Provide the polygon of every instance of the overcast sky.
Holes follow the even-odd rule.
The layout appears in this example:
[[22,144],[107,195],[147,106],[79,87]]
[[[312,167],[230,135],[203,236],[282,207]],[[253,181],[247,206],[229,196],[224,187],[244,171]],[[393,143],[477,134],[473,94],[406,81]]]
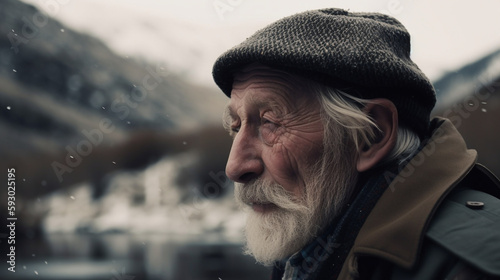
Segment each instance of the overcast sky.
[[[206,52],[207,54],[193,57],[199,60],[201,80],[206,81],[210,80],[210,67],[216,57],[226,49],[238,43],[258,29],[275,20],[305,10],[329,7],[338,7],[355,11],[383,12],[399,19],[408,29],[412,37],[412,58],[429,77],[434,80],[447,71],[452,71],[493,51],[500,48],[500,37],[498,29],[500,25],[500,1],[488,1],[484,0],[466,1],[447,0],[443,1],[368,0],[364,1],[332,1],[314,0],[306,1],[274,0],[187,0],[183,1],[151,0],[56,0],[52,1],[38,0],[24,0],[35,5],[73,28],[90,33],[107,42],[112,48],[125,55],[140,55],[152,60],[175,59],[159,47],[173,29],[178,32],[171,37],[185,45],[191,44],[191,53]],[[184,27],[173,27],[171,22],[185,23],[203,34],[197,35],[197,40],[187,38],[193,33]],[[197,63],[181,55],[183,47],[176,56],[187,64]],[[143,31],[146,25],[158,31],[156,35]],[[48,7],[49,2],[61,3],[55,7]],[[159,32],[164,29],[169,31]]]

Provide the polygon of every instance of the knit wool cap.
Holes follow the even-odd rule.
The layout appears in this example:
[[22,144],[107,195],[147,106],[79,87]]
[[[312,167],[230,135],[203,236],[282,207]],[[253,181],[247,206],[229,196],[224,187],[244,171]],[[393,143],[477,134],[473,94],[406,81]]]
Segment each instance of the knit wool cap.
[[434,89],[429,80],[410,58],[410,35],[400,22],[389,16],[376,13],[356,13],[334,8],[308,11],[284,18],[260,30],[240,44],[222,54],[216,61],[213,67],[213,76],[216,83],[229,98],[231,93],[234,73],[249,64],[256,62],[308,78],[326,85],[341,89],[352,95],[362,98],[387,98],[396,105],[400,123],[406,124],[422,137],[426,134],[429,123],[430,113],[436,102]]

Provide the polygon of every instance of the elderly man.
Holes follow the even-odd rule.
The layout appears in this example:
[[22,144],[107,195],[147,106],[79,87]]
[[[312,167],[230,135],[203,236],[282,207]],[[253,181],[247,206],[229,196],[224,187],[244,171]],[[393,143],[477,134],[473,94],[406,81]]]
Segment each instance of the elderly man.
[[227,176],[235,182],[235,198],[248,213],[246,229],[246,252],[265,265],[274,265],[272,279],[491,279],[500,275],[500,183],[487,169],[476,163],[476,151],[467,149],[463,140],[450,121],[442,118],[430,119],[430,113],[435,103],[435,92],[429,80],[410,59],[410,36],[400,22],[386,15],[370,13],[354,13],[338,9],[325,9],[296,14],[273,23],[219,57],[213,68],[214,81],[230,99],[224,115],[224,125],[234,139],[226,169]]

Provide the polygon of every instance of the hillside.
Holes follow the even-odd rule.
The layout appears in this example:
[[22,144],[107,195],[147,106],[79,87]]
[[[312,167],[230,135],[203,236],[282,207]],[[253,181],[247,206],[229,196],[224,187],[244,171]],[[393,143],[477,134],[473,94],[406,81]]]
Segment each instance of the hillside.
[[500,120],[500,49],[488,55],[477,61],[464,66],[456,71],[446,74],[440,79],[434,82],[437,93],[438,104],[433,114],[443,116],[449,118],[463,135],[469,147],[477,150],[479,155],[478,161],[486,166],[498,176],[500,175],[500,149],[497,147],[500,142],[500,133],[498,120]]
[[8,167],[16,167],[18,174],[17,200],[28,203],[54,191],[58,191],[83,182],[89,182],[95,199],[107,190],[106,175],[121,170],[141,170],[166,156],[188,152],[194,152],[197,158],[186,170],[184,177],[190,182],[200,183],[208,177],[208,170],[223,170],[230,141],[220,124],[220,117],[226,98],[214,89],[192,83],[167,65],[151,63],[117,55],[102,42],[88,35],[73,31],[30,5],[14,0],[6,0],[1,3],[0,16],[0,33],[7,36],[0,36],[0,149],[2,177]]

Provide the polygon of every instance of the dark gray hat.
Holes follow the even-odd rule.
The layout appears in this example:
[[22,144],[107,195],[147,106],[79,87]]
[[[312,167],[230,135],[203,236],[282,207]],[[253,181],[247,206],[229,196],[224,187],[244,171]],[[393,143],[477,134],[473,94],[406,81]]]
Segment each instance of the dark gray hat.
[[386,98],[392,101],[398,109],[400,122],[405,124],[422,136],[426,134],[431,111],[436,101],[434,89],[430,82],[410,58],[410,35],[402,24],[390,16],[374,13],[353,13],[340,9],[323,9],[321,10],[308,11],[284,18],[260,30],[240,44],[222,54],[216,61],[213,68],[213,76],[216,83],[228,97],[231,93],[234,73],[248,64],[258,62],[271,67],[291,72],[330,86],[342,89],[355,96],[363,98]]

